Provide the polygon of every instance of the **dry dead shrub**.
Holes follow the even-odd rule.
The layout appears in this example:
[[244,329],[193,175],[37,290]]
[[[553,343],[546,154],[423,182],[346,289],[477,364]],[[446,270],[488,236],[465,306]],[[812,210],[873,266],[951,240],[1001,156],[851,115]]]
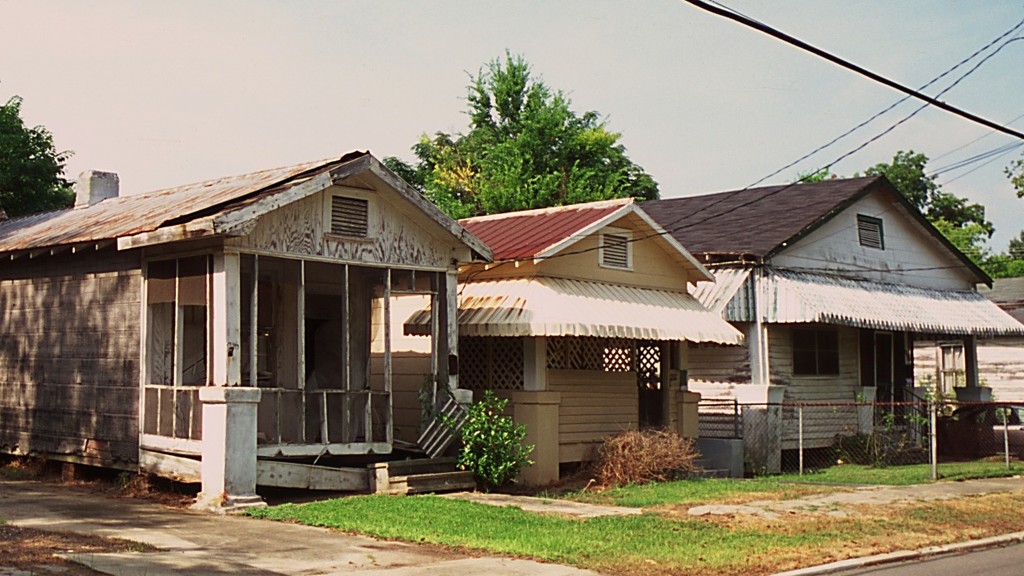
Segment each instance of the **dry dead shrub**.
[[699,455],[692,440],[685,439],[673,432],[664,430],[645,430],[641,431],[628,431],[607,439],[599,449],[594,467],[597,480],[602,486],[611,486],[631,484],[643,484],[656,481],[665,481],[696,473],[699,469],[695,462]]

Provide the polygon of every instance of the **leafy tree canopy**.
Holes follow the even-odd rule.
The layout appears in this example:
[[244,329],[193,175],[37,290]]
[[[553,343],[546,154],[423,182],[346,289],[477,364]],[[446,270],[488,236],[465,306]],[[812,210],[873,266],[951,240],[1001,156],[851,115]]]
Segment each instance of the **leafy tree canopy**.
[[74,194],[69,183],[64,177],[65,162],[70,156],[71,152],[57,152],[54,147],[52,136],[42,125],[32,128],[26,127],[20,115],[21,97],[14,96],[0,107],[0,207],[11,217],[67,207],[74,203]]
[[1005,170],[1006,175],[1015,189],[1018,198],[1024,198],[1024,157],[1022,157],[1013,161]]
[[924,170],[929,158],[924,154],[911,151],[897,151],[891,163],[879,163],[865,171],[867,175],[884,175],[904,197],[931,221],[944,220],[956,227],[979,226],[988,238],[995,231],[992,223],[985,218],[985,208],[982,204],[971,203],[965,198],[943,191],[933,176],[928,175]]
[[444,211],[456,218],[624,197],[635,197],[641,200],[658,199],[657,183],[644,170],[629,159],[617,133],[610,132],[597,112],[589,111],[579,115],[572,110],[569,98],[562,91],[554,91],[532,75],[530,66],[523,57],[506,53],[505,58],[492,61],[472,79],[467,94],[469,129],[465,134],[437,132],[432,138],[424,134],[412,149],[418,161],[412,165],[394,157],[385,157],[385,164],[415,186]]

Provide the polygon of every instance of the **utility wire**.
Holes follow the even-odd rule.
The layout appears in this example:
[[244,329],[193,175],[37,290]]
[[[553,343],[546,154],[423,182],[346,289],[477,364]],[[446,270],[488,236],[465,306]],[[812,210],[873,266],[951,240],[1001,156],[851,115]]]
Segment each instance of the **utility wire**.
[[680,0],[716,15],[724,17],[785,42],[856,73],[951,113],[992,129],[1024,140],[1024,134],[926,95],[880,75],[764,24],[730,10],[717,7],[701,0]]

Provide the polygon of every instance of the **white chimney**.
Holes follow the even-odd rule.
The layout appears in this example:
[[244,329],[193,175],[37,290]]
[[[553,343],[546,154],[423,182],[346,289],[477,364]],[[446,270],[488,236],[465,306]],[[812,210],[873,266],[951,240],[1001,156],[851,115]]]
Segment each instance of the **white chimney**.
[[75,184],[76,199],[75,208],[91,206],[105,199],[118,197],[119,191],[119,178],[116,173],[89,170],[80,174]]

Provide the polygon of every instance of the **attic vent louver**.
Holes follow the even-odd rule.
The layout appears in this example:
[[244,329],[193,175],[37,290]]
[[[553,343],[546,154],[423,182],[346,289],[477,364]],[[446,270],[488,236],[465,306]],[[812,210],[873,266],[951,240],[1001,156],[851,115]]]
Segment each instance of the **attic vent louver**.
[[354,237],[368,237],[368,200],[339,196],[332,196],[331,233],[339,235]]
[[630,250],[630,240],[628,236],[623,234],[618,234],[606,233],[602,235],[601,252],[600,257],[602,266],[617,268],[625,268],[627,269],[631,267]]
[[862,215],[857,215],[857,225],[858,237],[860,245],[877,249],[884,250],[884,241],[882,220],[878,218]]

